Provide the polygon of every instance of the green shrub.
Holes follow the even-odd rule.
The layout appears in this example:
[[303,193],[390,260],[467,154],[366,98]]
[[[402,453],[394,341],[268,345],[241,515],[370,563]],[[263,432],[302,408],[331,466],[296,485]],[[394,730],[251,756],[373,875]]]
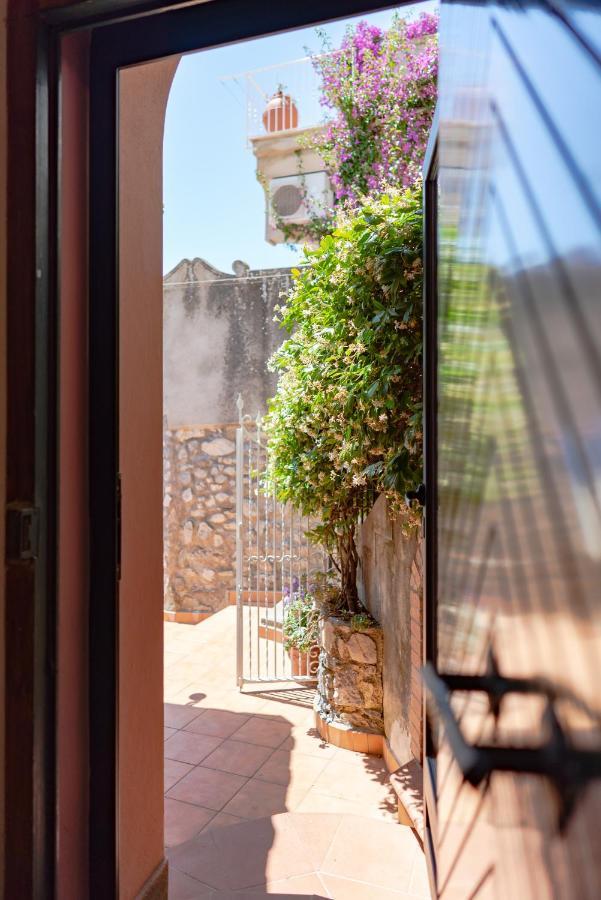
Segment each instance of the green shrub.
[[327,547],[340,573],[343,598],[348,610],[358,612],[356,577],[358,560],[354,537],[356,524],[380,492],[386,492],[394,506],[421,477],[422,455],[421,355],[422,341],[422,226],[421,185],[403,192],[392,192],[376,199],[365,199],[358,209],[343,216],[332,234],[324,237],[317,249],[305,251],[306,267],[294,271],[294,285],[279,314],[281,324],[291,335],[271,359],[271,367],[279,373],[277,393],[270,403],[267,421],[268,449],[268,481],[281,501],[290,501],[302,514],[320,518],[311,535]]

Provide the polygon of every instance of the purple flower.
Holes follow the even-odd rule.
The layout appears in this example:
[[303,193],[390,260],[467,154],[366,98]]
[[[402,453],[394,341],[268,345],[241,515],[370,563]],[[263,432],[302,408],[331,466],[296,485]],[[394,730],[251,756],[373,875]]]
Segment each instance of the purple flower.
[[423,13],[417,20],[408,23],[398,17],[387,32],[363,22],[347,32],[339,52],[321,57],[314,62],[321,80],[321,104],[334,114],[316,147],[326,159],[337,203],[352,206],[358,202],[363,194],[384,190],[390,182],[411,185],[419,176],[435,103],[438,53],[435,36],[439,17]]

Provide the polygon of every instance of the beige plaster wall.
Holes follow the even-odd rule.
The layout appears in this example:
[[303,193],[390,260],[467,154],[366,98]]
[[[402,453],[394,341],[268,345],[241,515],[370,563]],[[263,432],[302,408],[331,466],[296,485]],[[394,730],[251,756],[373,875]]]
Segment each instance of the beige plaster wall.
[[120,78],[119,112],[120,220],[120,468],[122,476],[122,573],[119,614],[119,786],[120,898],[131,899],[163,861],[163,656],[162,393],[162,156],[164,117],[169,91],[178,60],[174,58],[121,71]]
[[163,409],[166,427],[173,429],[238,422],[237,396],[242,395],[244,412],[254,416],[265,411],[267,398],[274,394],[277,378],[267,370],[267,360],[286,337],[286,333],[274,320],[276,306],[280,303],[280,295],[291,287],[290,270],[286,268],[254,270],[241,261],[234,262],[238,274],[222,273],[202,259],[183,259],[164,279],[163,341],[164,401]]

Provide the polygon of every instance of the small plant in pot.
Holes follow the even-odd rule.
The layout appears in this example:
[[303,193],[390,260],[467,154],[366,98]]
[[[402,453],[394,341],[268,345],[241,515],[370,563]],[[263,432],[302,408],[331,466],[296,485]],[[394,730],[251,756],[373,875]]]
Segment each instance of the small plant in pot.
[[293,676],[303,676],[312,677],[316,676],[319,653],[319,612],[312,594],[297,591],[290,599],[285,609],[283,625],[284,646],[289,655]]

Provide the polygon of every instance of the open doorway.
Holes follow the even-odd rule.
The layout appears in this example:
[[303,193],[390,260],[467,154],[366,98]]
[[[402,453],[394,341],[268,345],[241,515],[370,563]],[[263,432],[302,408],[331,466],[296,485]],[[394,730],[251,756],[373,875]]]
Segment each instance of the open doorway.
[[[325,742],[316,728],[314,705],[319,645],[300,651],[287,640],[291,611],[310,593],[315,572],[328,569],[327,552],[305,538],[312,523],[264,488],[265,445],[263,420],[278,380],[268,361],[288,336],[276,313],[293,286],[293,270],[306,264],[303,247],[315,247],[332,226],[336,190],[319,149],[327,141],[328,127],[324,96],[325,58],[335,58],[352,41],[374,41],[397,25],[398,11],[392,10],[315,29],[306,29],[188,56],[178,62],[167,106],[164,143],[163,456],[165,675],[165,839],[172,889],[188,897],[208,888],[349,897],[362,881],[367,890],[394,889],[404,877],[417,896],[427,891],[414,837],[398,826],[397,803],[382,757]],[[361,861],[329,862],[337,832],[340,847],[362,820],[376,843]],[[379,871],[377,842],[389,843],[397,861],[389,876]],[[412,19],[432,4],[403,13]],[[317,854],[309,849],[316,841],[323,845]]]
[[[165,842],[175,896],[192,896],[205,889],[251,889],[350,897],[360,881],[381,889],[398,885],[398,873],[378,871],[378,841],[390,846],[416,895],[427,890],[416,859],[419,849],[410,833],[398,828],[397,801],[381,756],[329,744],[317,732],[313,708],[319,646],[300,652],[286,642],[285,629],[290,606],[302,603],[315,571],[327,569],[327,553],[306,541],[309,519],[296,515],[261,487],[264,456],[262,421],[278,381],[267,362],[287,336],[277,320],[277,308],[292,287],[292,269],[304,264],[303,246],[315,246],[331,226],[335,189],[318,149],[327,131],[318,59],[340,53],[351,36],[370,41],[394,27],[398,13],[392,10],[361,20],[342,20],[320,32],[308,29],[183,57],[174,73],[167,105],[164,149],[164,268],[162,312],[163,372],[163,435],[165,743]],[[376,843],[360,864],[345,850],[345,864],[325,863],[339,829],[347,846],[358,815],[373,832]],[[165,61],[122,74],[121,128],[140,107],[133,92],[127,106],[128,84],[158,65],[169,80],[176,64]],[[308,844],[319,839],[324,851],[308,860]]]
[[[119,577],[117,686],[102,679],[100,670],[93,673],[93,686],[109,704],[114,689],[120,698],[116,726],[119,753],[117,814],[124,857],[119,876],[122,894],[132,894],[152,859],[163,853],[163,833],[156,828],[161,801],[156,792],[158,765],[157,669],[146,664],[161,646],[163,622],[139,611],[141,597],[148,612],[160,603],[175,641],[169,664],[171,714],[165,739],[169,771],[168,807],[175,810],[172,835],[178,850],[167,849],[182,890],[215,885],[215,875],[187,865],[209,841],[208,856],[222,841],[218,830],[240,828],[236,834],[256,835],[257,819],[270,819],[264,828],[263,849],[254,856],[252,873],[239,868],[240,889],[281,881],[269,854],[278,841],[278,815],[337,815],[336,831],[343,816],[368,813],[375,842],[372,852],[347,861],[345,871],[329,872],[332,878],[370,883],[371,874],[355,868],[376,858],[379,834],[396,814],[396,801],[389,788],[384,764],[371,755],[365,734],[360,748],[326,746],[312,727],[312,698],[304,687],[290,692],[238,691],[234,628],[219,629],[229,616],[238,622],[240,605],[231,617],[230,593],[240,594],[238,578],[230,588],[232,573],[225,534],[238,527],[231,500],[232,461],[232,405],[243,419],[251,401],[264,408],[264,365],[271,349],[267,317],[275,298],[266,285],[290,279],[289,265],[255,265],[234,247],[235,265],[199,261],[204,250],[193,249],[170,269],[162,284],[160,241],[160,192],[147,175],[157,171],[163,116],[177,61],[166,57],[161,61],[119,70],[119,353],[110,372],[111,305],[99,302],[109,288],[110,246],[102,258],[93,245],[93,361],[111,377],[103,381],[94,369],[92,396],[99,399],[94,424],[93,506],[96,526],[116,513],[115,566]],[[281,230],[285,243],[297,238],[298,221],[292,221],[295,182],[268,187],[256,182],[251,168],[252,182],[261,200],[258,220],[262,242]],[[92,540],[94,605],[94,658],[98,660],[117,624],[107,599],[111,531],[108,527],[102,543]],[[281,132],[297,132],[293,100],[279,84],[268,89],[262,149]],[[111,479],[106,440],[96,441],[110,404],[112,382],[118,372],[118,489],[114,502],[106,489]],[[278,643],[270,632],[284,631],[276,607],[285,612],[285,593],[302,592],[291,572],[256,593],[273,594],[273,621],[259,612],[255,625],[268,633],[257,638]],[[259,309],[260,340],[254,327],[246,335],[251,367],[245,371],[223,352],[210,355],[220,343],[238,354],[245,340],[241,316],[231,315],[232,304],[247,302]],[[171,328],[173,356],[168,412],[162,408],[160,357],[167,325]],[[403,877],[410,888],[418,849],[414,838],[395,830],[394,842],[402,842]],[[165,544],[169,558],[165,593],[160,553],[163,525],[155,513],[164,505],[176,525]],[[110,781],[107,748],[110,732],[94,724],[93,745]],[[298,178],[295,170],[263,172],[263,182]],[[109,813],[110,795],[96,783],[94,804]],[[167,449],[169,492],[162,489],[160,446]],[[366,789],[349,801],[347,787],[361,777]],[[153,97],[144,94],[155,65],[159,86]],[[297,164],[305,149],[294,142],[286,151]],[[187,422],[177,418],[190,398],[196,406]],[[323,168],[302,174],[303,178],[319,174],[318,191],[325,193]],[[195,371],[189,385],[180,379],[187,363]],[[261,393],[246,401],[243,393],[258,384]],[[229,886],[236,868],[219,869]],[[306,848],[298,877],[308,875]],[[101,206],[111,197],[96,192],[94,201]],[[169,290],[175,295],[168,315],[164,316]],[[106,100],[105,84],[99,79],[95,90]],[[201,341],[196,349],[191,337],[198,325]],[[282,187],[282,204],[269,214]],[[211,396],[206,381],[222,385]],[[311,793],[314,806],[299,810]],[[234,652],[224,653],[225,633]],[[178,519],[183,504],[189,509],[183,522]],[[227,377],[236,391],[222,388]],[[252,285],[250,302],[242,286]],[[105,108],[104,126],[113,109]],[[141,740],[147,751],[140,761]],[[211,309],[216,329],[210,332]]]

